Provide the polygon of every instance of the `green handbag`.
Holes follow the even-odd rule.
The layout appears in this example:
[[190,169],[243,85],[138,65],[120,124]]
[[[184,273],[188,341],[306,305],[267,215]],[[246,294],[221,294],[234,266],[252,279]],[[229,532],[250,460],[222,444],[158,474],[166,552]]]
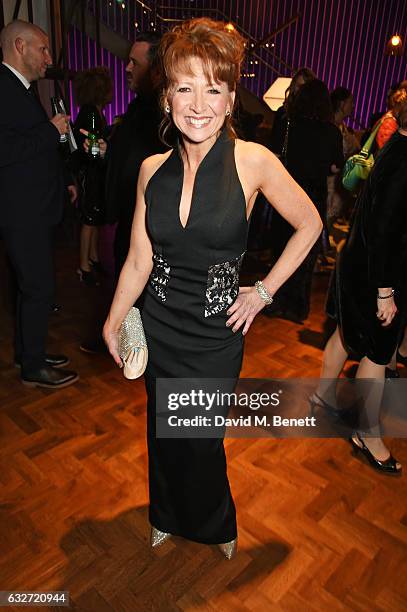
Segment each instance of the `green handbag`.
[[367,140],[359,153],[352,156],[346,161],[343,171],[342,178],[342,183],[345,188],[350,191],[356,191],[360,184],[360,182],[367,179],[371,171],[374,164],[374,156],[370,152],[379,129],[382,123],[383,119],[378,122],[378,123]]

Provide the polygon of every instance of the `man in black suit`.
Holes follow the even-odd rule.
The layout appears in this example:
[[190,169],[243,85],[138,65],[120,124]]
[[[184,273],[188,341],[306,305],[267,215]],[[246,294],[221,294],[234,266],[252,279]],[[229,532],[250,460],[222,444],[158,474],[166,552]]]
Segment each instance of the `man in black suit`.
[[63,209],[64,179],[62,164],[58,151],[60,135],[67,132],[69,118],[63,115],[57,115],[50,121],[30,83],[44,77],[48,65],[52,64],[47,34],[35,25],[18,20],[9,24],[1,31],[0,38],[3,55],[3,63],[0,68],[0,233],[4,241],[6,250],[16,276],[18,288],[15,333],[15,361],[21,368],[21,379],[24,384],[52,388],[61,388],[73,383],[79,378],[75,372],[58,368],[67,364],[69,359],[62,355],[47,355],[45,351],[48,327],[48,317],[53,296],[54,282],[52,239],[53,228],[61,219]]
[[129,251],[131,229],[135,205],[137,181],[140,167],[145,158],[155,154],[164,152],[167,148],[159,139],[159,128],[162,118],[159,101],[160,74],[158,67],[158,50],[161,36],[152,31],[139,34],[129,53],[129,59],[126,69],[127,82],[129,90],[136,93],[136,97],[130,104],[118,127],[114,130],[107,148],[106,207],[107,221],[111,223],[117,221],[114,249],[116,275],[117,279]]

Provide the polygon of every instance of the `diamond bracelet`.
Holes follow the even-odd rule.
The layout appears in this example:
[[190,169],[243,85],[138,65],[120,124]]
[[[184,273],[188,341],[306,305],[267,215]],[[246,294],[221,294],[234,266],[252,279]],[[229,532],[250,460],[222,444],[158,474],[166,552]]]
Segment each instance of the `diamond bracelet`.
[[269,294],[262,281],[258,280],[259,281],[256,281],[254,286],[258,293],[260,297],[266,304],[266,305],[270,305],[273,301],[273,297]]

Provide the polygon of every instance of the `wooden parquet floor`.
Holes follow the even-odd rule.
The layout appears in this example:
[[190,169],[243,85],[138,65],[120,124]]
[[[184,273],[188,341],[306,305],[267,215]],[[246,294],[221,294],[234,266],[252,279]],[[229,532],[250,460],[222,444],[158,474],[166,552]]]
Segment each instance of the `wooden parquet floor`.
[[[104,310],[100,291],[81,288],[74,272],[76,262],[73,250],[65,247],[58,250],[58,300],[64,308],[50,319],[50,349],[66,352],[81,376],[78,384],[56,392],[23,387],[12,364],[11,319],[2,300],[0,342],[0,590],[70,591],[72,609],[89,612],[192,611],[246,612],[251,611],[407,611],[407,477],[394,478],[375,473],[370,466],[353,456],[347,441],[322,439],[226,439],[230,481],[237,507],[240,547],[236,558],[228,563],[217,549],[174,538],[155,551],[149,548],[147,465],[145,434],[145,394],[142,381],[127,382],[108,356],[82,354],[78,348],[93,319]],[[247,339],[243,371],[244,377],[318,377],[323,341],[323,306],[327,278],[316,278],[311,316],[304,326],[259,315]],[[391,449],[407,469],[407,441],[391,440]]]

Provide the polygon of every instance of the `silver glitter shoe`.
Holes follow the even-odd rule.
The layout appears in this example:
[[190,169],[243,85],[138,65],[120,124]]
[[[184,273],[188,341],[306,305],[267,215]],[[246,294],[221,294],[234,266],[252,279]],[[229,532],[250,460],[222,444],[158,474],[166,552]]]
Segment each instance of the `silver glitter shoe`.
[[163,532],[154,527],[151,527],[150,543],[152,548],[160,546],[164,541],[165,541],[171,537],[170,533]]
[[229,542],[221,544],[218,544],[218,547],[228,560],[232,559],[236,554],[237,550],[237,544],[238,540],[236,537],[235,539]]

